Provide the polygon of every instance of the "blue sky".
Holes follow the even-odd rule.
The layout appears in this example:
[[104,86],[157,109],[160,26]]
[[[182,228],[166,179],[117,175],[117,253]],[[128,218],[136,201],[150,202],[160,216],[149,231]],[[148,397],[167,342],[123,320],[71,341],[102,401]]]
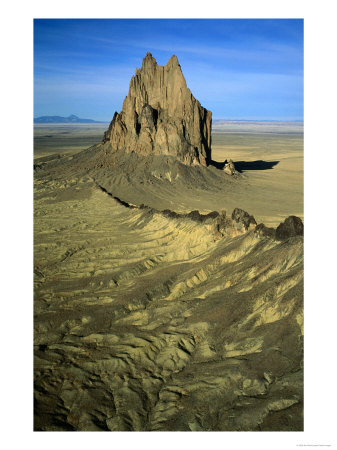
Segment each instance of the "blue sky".
[[165,65],[172,54],[177,55],[189,88],[202,105],[213,112],[213,119],[270,120],[303,120],[303,21],[298,19],[93,19],[34,19],[34,116],[75,114],[79,117],[110,121],[115,111],[120,111],[124,98],[127,94],[130,80],[136,68],[140,67],[146,52],[150,51],[160,65]]

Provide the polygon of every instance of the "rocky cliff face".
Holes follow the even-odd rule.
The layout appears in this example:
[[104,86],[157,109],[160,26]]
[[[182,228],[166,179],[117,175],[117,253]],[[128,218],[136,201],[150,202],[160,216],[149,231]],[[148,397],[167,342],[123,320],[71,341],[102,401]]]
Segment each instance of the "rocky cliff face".
[[212,113],[201,106],[188,89],[177,58],[174,54],[165,66],[159,65],[149,52],[143,60],[141,69],[137,69],[131,80],[128,96],[125,98],[121,113],[116,112],[104,137],[104,141],[110,141],[112,146],[113,150],[122,150],[146,155],[153,154],[170,155],[174,156],[186,165],[206,165],[211,159],[211,129]]

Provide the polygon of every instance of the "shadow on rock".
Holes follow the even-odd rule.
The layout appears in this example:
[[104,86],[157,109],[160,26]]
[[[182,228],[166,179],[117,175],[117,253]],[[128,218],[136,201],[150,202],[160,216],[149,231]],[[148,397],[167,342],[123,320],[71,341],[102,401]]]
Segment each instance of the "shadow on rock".
[[209,163],[210,166],[213,166],[218,169],[223,170],[225,165],[227,161],[226,159],[224,162],[220,162],[212,160],[210,160]]
[[270,228],[266,227],[263,223],[258,224],[255,228],[254,233],[259,237],[266,237],[280,241],[282,241],[292,237],[299,236],[303,236],[304,232],[304,226],[302,221],[299,217],[295,216],[289,216],[284,222],[280,223],[277,228]]

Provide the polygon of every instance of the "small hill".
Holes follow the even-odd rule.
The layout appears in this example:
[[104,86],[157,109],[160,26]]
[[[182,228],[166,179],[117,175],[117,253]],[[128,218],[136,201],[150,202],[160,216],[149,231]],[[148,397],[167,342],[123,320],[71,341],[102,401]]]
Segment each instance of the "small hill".
[[71,115],[67,117],[57,116],[42,116],[35,118],[34,119],[34,123],[37,124],[61,123],[102,123],[104,122],[97,121],[90,119],[86,119],[80,118],[75,115]]

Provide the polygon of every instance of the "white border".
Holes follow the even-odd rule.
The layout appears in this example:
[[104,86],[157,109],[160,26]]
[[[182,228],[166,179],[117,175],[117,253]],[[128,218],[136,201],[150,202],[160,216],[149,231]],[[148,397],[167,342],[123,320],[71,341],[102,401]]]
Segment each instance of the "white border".
[[[131,1],[125,2],[99,1],[91,2],[58,0],[58,2],[37,1],[8,3],[1,15],[2,70],[1,78],[5,99],[1,102],[2,128],[2,207],[1,234],[4,244],[3,260],[2,321],[1,331],[2,353],[1,376],[2,396],[1,409],[3,414],[0,446],[7,450],[49,450],[121,448],[153,449],[214,448],[234,450],[257,449],[293,449],[298,444],[329,444],[336,447],[336,348],[336,287],[334,282],[337,274],[336,259],[336,146],[337,22],[336,1],[328,0],[317,2],[295,0],[279,2],[252,0],[232,2],[209,1],[201,3],[172,0],[162,6],[160,1]],[[305,18],[305,238],[305,431],[294,433],[234,433],[134,433],[32,433],[32,231],[32,147],[33,87],[32,46],[33,18],[52,18],[87,18],[116,17],[139,18],[174,17],[245,18]]]

